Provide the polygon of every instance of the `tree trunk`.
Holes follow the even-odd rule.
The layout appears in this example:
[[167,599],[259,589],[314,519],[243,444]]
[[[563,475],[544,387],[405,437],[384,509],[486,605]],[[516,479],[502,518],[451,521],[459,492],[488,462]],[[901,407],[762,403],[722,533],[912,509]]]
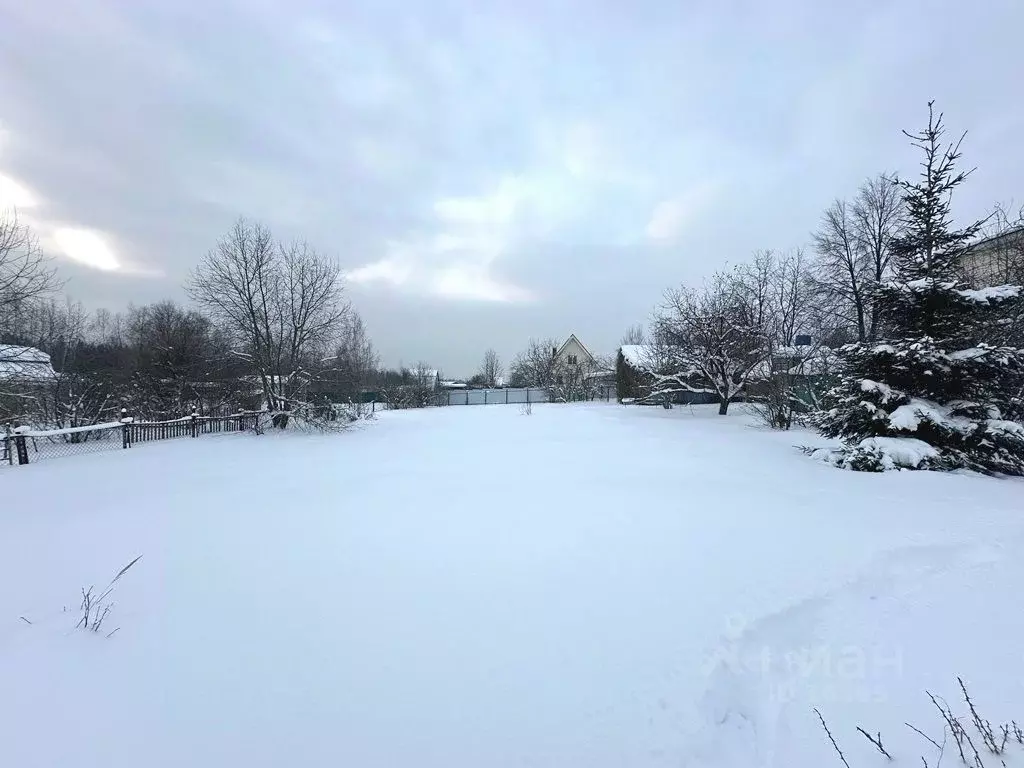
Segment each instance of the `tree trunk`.
[[722,397],[718,413],[723,416],[727,414],[730,402],[730,400]]

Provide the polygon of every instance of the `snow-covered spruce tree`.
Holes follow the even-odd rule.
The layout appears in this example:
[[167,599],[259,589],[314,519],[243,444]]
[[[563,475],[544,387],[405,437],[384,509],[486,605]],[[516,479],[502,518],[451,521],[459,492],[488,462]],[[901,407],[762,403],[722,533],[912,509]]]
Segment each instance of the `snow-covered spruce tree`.
[[970,173],[957,170],[961,142],[943,144],[942,114],[935,116],[930,102],[928,129],[908,136],[924,156],[920,178],[915,182],[899,181],[905,206],[906,229],[892,244],[894,278],[873,288],[881,326],[881,340],[850,344],[841,350],[845,372],[840,384],[829,393],[816,425],[825,436],[843,438],[843,448],[823,453],[835,465],[857,470],[880,471],[899,467],[941,469],[965,468],[987,473],[1024,474],[1024,425],[1006,418],[1024,371],[1024,352],[1015,347],[992,344],[1001,320],[1021,299],[1021,288],[1009,285],[971,290],[962,281],[962,260],[982,223],[954,230],[950,215],[951,193]]

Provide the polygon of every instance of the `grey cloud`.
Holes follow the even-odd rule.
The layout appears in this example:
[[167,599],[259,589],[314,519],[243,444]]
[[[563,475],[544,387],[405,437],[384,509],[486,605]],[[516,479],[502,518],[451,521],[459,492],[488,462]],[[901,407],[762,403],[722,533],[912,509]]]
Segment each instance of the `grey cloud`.
[[[971,129],[964,158],[979,169],[957,202],[965,216],[981,213],[995,200],[1021,199],[1024,158],[1017,147],[1024,111],[1014,97],[1023,66],[1016,39],[1024,11],[1015,0],[995,0],[975,9],[950,0],[859,3],[712,1],[463,3],[455,0],[283,4],[225,0],[197,3],[0,0],[1,173],[25,184],[43,203],[25,214],[46,225],[96,229],[131,271],[102,273],[68,262],[69,292],[95,306],[181,296],[181,279],[239,213],[265,220],[281,237],[304,236],[354,270],[395,258],[414,276],[401,285],[378,280],[352,284],[350,291],[388,362],[427,360],[455,373],[470,373],[486,345],[510,355],[531,335],[579,334],[589,346],[610,351],[624,327],[644,318],[665,286],[701,277],[757,248],[803,246],[822,208],[835,196],[850,194],[863,177],[884,170],[914,172],[914,160],[898,130],[918,126],[930,97],[946,110],[951,130]],[[435,291],[452,268],[464,268],[459,280],[485,279],[522,289],[533,301],[486,302],[466,291]]]

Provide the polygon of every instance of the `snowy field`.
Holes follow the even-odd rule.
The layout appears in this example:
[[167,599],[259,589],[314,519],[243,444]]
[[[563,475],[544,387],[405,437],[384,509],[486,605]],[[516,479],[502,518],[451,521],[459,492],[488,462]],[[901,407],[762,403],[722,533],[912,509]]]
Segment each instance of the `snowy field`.
[[[812,709],[819,708],[853,768],[887,763],[855,728],[879,731],[899,766],[935,765],[935,748],[904,725],[907,720],[941,742],[942,728],[924,690],[943,695],[961,712],[955,676],[962,675],[986,718],[1024,718],[1024,671],[1019,593],[1024,580],[1024,482],[932,473],[856,474],[813,462],[792,447],[816,437],[758,430],[739,412],[722,420],[709,408],[645,409],[596,404],[569,406],[452,408],[388,413],[360,430],[339,436],[239,435],[177,441],[17,467],[0,478],[0,766],[239,766],[468,767],[513,766],[841,766]],[[75,630],[81,587],[102,586],[139,553],[142,559],[115,585],[114,606],[98,634]],[[948,745],[946,765],[960,761]]]

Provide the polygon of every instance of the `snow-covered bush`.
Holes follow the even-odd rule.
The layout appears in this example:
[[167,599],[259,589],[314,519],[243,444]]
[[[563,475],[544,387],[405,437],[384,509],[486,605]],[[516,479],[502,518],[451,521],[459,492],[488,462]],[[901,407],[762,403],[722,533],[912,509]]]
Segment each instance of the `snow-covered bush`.
[[786,346],[774,350],[771,361],[771,374],[765,381],[757,383],[749,392],[750,409],[764,425],[774,429],[789,430],[794,424],[803,425],[812,423],[821,406],[822,397],[836,382],[836,370],[838,363],[836,352],[828,346],[819,343],[800,347]]
[[795,421],[797,403],[792,390],[792,383],[789,376],[777,376],[770,379],[763,388],[763,394],[756,398],[751,398],[750,409],[763,425],[773,429],[789,430]]
[[896,469],[932,469],[941,467],[940,454],[932,445],[920,439],[904,437],[869,437],[854,445],[839,450],[827,449],[819,449],[812,452],[813,456],[841,468],[859,471],[869,471],[878,472]]
[[299,431],[332,432],[344,430],[360,419],[368,419],[373,417],[371,407],[365,404],[343,403],[333,403],[325,399],[318,399],[312,402],[290,401],[286,410],[262,412],[257,423],[256,431],[261,434],[283,416],[287,418],[291,426]]

